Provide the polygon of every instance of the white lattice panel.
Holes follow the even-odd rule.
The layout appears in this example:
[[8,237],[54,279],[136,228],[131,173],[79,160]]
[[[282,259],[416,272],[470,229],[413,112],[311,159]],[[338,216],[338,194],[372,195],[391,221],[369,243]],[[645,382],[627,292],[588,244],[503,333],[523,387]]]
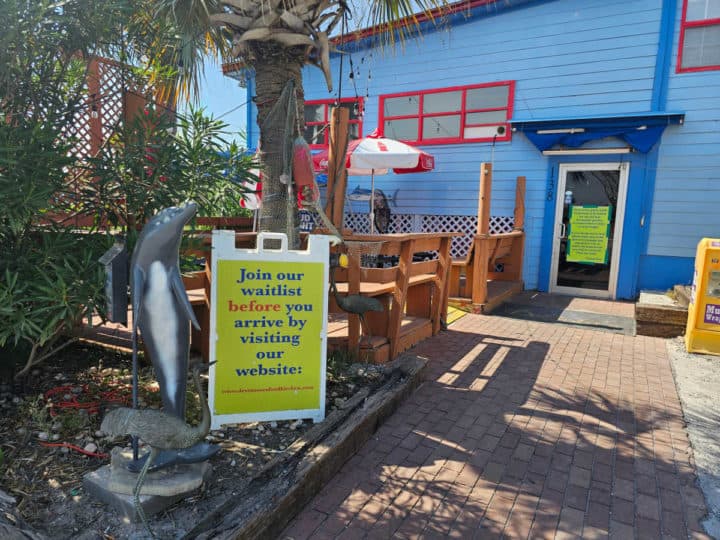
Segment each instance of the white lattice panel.
[[514,224],[514,216],[491,216],[490,221],[490,234],[499,234],[503,233],[512,232]]
[[[453,238],[451,249],[451,256],[460,258],[465,256],[471,244],[473,236],[477,229],[477,216],[461,215],[430,215],[392,214],[389,232],[394,233],[427,232],[463,232],[463,236]],[[370,234],[370,228],[369,213],[346,213],[344,217],[344,227],[350,229],[359,234]],[[490,234],[496,234],[509,232],[513,230],[513,216],[491,216],[490,221]],[[319,218],[314,212],[304,211],[300,213],[301,231],[311,231],[322,223]]]
[[109,61],[102,61],[98,63],[100,97],[99,104],[99,117],[101,118],[102,132],[102,141],[106,140],[113,132],[115,128],[120,121],[123,113],[123,84],[128,85],[123,80],[122,67]]
[[476,230],[477,224],[477,216],[447,215],[424,215],[422,223],[422,232],[459,232],[466,233],[461,237],[454,237],[451,244],[451,257],[464,257],[470,247],[472,240],[472,236]]
[[344,215],[344,227],[352,230],[357,233],[368,234],[370,233],[370,225],[369,214],[357,213],[349,213]]
[[413,215],[409,214],[392,214],[391,219],[390,230],[387,232],[394,233],[403,233],[418,232],[414,230],[414,222]]

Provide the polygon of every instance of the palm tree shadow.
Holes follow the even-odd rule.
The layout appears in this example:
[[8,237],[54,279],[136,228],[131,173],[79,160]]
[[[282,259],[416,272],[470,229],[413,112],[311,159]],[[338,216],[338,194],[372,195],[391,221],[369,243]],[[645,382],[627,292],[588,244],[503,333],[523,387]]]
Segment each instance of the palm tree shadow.
[[[529,536],[542,536],[566,525],[560,515],[564,507],[584,512],[591,500],[608,506],[620,503],[610,498],[614,483],[641,474],[649,481],[651,477],[677,493],[695,482],[691,467],[678,475],[672,457],[659,458],[652,431],[659,426],[677,426],[679,419],[673,414],[623,401],[616,392],[580,389],[551,378],[552,369],[541,371],[551,354],[549,343],[450,330],[416,352],[428,357],[430,365],[428,380],[379,428],[373,437],[344,467],[314,504],[321,509],[336,506],[333,516],[346,526],[361,527],[372,536],[448,535],[453,532],[465,537]],[[458,359],[451,366],[440,358]],[[607,515],[605,531],[611,526]]]

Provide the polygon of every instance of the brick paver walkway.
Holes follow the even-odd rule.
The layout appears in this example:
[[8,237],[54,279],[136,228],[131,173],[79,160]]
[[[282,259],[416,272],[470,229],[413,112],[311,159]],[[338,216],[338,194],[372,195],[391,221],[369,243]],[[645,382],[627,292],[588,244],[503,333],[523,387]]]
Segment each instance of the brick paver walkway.
[[512,538],[664,538],[704,537],[699,521],[705,513],[704,499],[696,483],[690,447],[663,339],[632,337],[553,324],[468,315],[434,338],[426,340],[411,352],[430,359],[430,379],[390,418],[284,531],[283,538],[495,538],[503,535]]

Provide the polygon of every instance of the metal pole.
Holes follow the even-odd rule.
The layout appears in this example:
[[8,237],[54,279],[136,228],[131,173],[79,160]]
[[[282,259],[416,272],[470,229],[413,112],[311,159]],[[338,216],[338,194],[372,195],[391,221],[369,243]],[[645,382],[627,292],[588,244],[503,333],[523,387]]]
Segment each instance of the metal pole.
[[375,215],[374,210],[375,192],[374,185],[374,169],[371,169],[371,187],[370,210],[370,233],[373,234],[375,233],[375,228],[374,219]]
[[[132,402],[134,410],[138,408],[138,370],[137,347],[137,328],[135,324],[135,318],[139,315],[133,312],[132,350],[132,369],[133,371],[132,376],[133,380],[132,385]],[[138,461],[138,438],[133,435],[132,440],[133,461]]]

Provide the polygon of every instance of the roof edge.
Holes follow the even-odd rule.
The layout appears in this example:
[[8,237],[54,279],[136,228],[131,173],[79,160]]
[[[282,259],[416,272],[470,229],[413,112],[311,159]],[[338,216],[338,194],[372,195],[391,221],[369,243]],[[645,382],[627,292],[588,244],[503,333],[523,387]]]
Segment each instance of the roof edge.
[[648,112],[624,113],[583,117],[548,118],[534,119],[514,119],[508,120],[514,130],[523,131],[527,129],[587,127],[627,124],[635,125],[639,124],[656,125],[683,124],[686,112],[672,111],[650,111]]

